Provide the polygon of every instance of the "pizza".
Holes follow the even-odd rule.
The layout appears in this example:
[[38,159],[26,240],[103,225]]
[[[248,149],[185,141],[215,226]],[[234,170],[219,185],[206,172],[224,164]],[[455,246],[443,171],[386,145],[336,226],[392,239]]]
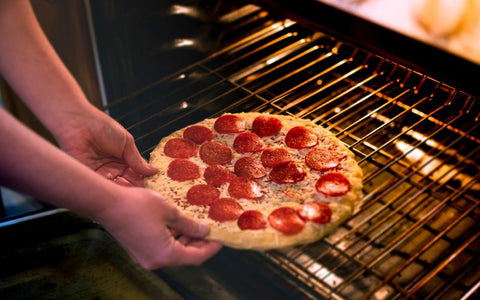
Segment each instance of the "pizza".
[[210,226],[210,232],[207,239],[216,240],[227,246],[240,249],[267,250],[314,242],[333,231],[359,208],[362,194],[362,172],[354,158],[354,154],[329,131],[311,121],[286,115],[247,112],[243,113],[228,113],[216,118],[209,118],[176,131],[162,139],[150,155],[150,162],[159,168],[158,174],[145,178],[145,186],[161,193],[185,214]]

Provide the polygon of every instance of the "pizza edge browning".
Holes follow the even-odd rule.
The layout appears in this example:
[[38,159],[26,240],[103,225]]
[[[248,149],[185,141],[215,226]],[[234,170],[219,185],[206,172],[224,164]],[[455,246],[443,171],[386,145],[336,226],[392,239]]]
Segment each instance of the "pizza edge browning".
[[[359,210],[363,187],[362,182],[363,173],[354,160],[354,154],[349,150],[329,131],[307,119],[302,119],[284,115],[271,115],[267,113],[234,113],[245,119],[252,120],[259,115],[269,115],[277,118],[284,123],[296,124],[312,129],[320,135],[329,136],[346,156],[347,163],[350,173],[348,177],[351,187],[349,192],[345,195],[336,198],[329,204],[332,211],[332,220],[326,224],[318,224],[311,222],[306,222],[304,228],[297,234],[284,234],[270,227],[260,230],[240,230],[235,221],[220,223],[211,220],[195,218],[195,215],[177,205],[180,210],[188,216],[208,224],[211,229],[207,239],[216,240],[229,247],[242,249],[261,250],[273,249],[314,242],[332,232],[355,212]],[[210,118],[184,127],[161,139],[150,155],[150,162],[160,168],[160,179],[165,179],[167,166],[164,161],[165,156],[163,150],[167,141],[176,137],[182,137],[185,129],[194,125],[204,125],[213,129],[214,121],[218,118]],[[159,180],[158,174],[145,178],[145,187],[158,191],[168,199],[172,196],[166,183]],[[301,205],[297,202],[284,202],[281,206],[289,206],[294,208]],[[317,200],[311,194],[303,197],[305,202],[313,202]],[[191,186],[199,182],[186,181],[177,184],[187,186]],[[278,207],[273,205],[266,211],[261,211],[266,215]],[[269,199],[263,199],[259,201],[272,201]]]

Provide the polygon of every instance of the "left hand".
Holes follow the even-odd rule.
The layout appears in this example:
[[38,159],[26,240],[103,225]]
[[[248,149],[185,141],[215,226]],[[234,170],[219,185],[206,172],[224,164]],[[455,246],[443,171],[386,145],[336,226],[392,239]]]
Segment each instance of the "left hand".
[[114,181],[121,185],[128,186],[138,186],[143,187],[143,176],[156,174],[157,170],[154,166],[148,164],[141,156],[135,144],[133,136],[123,127],[109,116],[98,110],[93,109],[87,113],[81,115],[73,114],[71,119],[61,135],[57,136],[57,140],[64,151],[106,178]]
[[[208,259],[220,250],[222,246],[219,242],[204,239],[210,231],[208,226],[188,217],[182,213],[172,204],[161,195],[154,191],[142,188],[129,188],[119,187],[114,191],[115,199],[114,205],[107,206],[103,209],[95,210],[93,218],[99,222],[120,244],[135,262],[147,269],[155,269],[168,266],[191,265],[199,265]],[[174,237],[180,234],[179,239]]]

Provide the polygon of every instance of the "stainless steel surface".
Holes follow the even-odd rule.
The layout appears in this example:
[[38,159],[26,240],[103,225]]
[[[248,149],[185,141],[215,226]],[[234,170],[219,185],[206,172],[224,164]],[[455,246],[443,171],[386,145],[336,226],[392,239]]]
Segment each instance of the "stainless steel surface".
[[24,216],[16,216],[6,220],[2,219],[2,221],[0,224],[0,228],[5,227],[35,219],[44,217],[66,211],[65,209],[59,208],[54,208],[56,209],[51,209],[43,211],[39,211],[31,214],[28,214]]
[[480,284],[479,258],[480,236],[479,182],[480,140],[480,99],[401,65],[355,47],[322,33],[309,30],[290,20],[275,20],[266,12],[255,10],[241,19],[251,30],[243,39],[135,93],[114,101],[106,108],[133,133],[142,152],[146,157],[163,135],[207,117],[215,117],[225,112],[260,111],[308,118],[329,129],[353,151],[364,172],[364,193],[362,209],[332,234],[318,243],[265,253],[264,258],[294,277],[309,289],[304,293],[312,298],[323,297],[335,299],[461,299],[477,294]]
[[82,218],[67,211],[52,210],[50,216],[38,215],[34,218],[26,219],[0,227],[0,234],[2,245],[0,252],[0,299],[140,299],[184,299],[158,276],[143,269],[132,261],[125,252],[110,235],[96,224],[87,219]]

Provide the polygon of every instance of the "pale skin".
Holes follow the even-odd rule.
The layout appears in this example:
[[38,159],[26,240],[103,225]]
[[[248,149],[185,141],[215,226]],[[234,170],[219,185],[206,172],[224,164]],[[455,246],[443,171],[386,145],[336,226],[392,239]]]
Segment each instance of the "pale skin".
[[[117,122],[90,104],[76,81],[64,65],[44,35],[27,0],[0,0],[0,74],[54,136],[62,150],[51,144],[27,128],[4,110],[0,108],[0,184],[34,196],[59,207],[63,207],[99,222],[119,243],[138,264],[148,269],[177,265],[198,265],[214,255],[222,246],[216,242],[203,240],[210,230],[207,226],[183,215],[160,194],[143,188],[143,177],[157,172],[156,168],[150,165],[141,157],[130,134]],[[182,237],[175,239],[174,234],[180,233]]]

